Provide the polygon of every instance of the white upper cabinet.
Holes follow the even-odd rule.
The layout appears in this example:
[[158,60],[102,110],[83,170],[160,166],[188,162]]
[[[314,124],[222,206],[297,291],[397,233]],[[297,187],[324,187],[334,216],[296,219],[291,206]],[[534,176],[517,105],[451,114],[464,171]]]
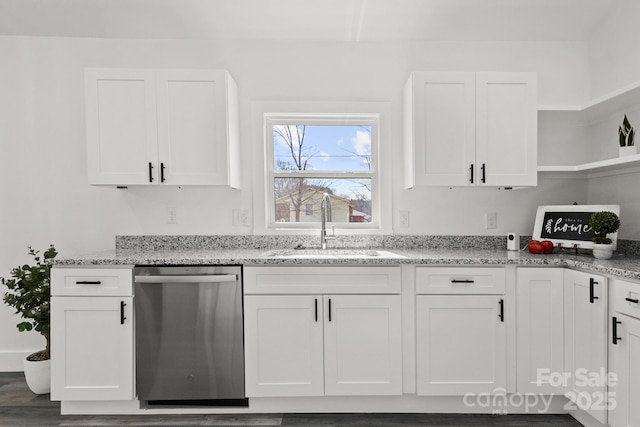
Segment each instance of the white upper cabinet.
[[406,84],[404,92],[405,170],[405,186],[409,188],[416,186],[537,186],[537,75],[531,73],[413,72]]
[[96,185],[218,185],[239,188],[239,151],[237,85],[225,70],[170,70],[86,69],[85,74],[87,136],[89,183]]

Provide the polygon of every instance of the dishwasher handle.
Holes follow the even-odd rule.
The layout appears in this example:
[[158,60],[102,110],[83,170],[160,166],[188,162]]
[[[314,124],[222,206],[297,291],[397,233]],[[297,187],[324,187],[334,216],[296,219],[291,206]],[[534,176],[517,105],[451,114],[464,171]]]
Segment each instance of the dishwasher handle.
[[142,276],[135,276],[135,282],[138,283],[208,283],[231,282],[237,281],[237,275],[233,274],[222,274],[220,275],[164,275]]

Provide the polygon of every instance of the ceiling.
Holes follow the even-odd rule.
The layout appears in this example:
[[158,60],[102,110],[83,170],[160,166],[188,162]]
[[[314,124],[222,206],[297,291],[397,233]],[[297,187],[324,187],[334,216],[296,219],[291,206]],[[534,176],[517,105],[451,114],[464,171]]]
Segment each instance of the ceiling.
[[417,40],[440,41],[586,41],[590,34],[622,0],[0,0],[0,35],[54,36],[112,38],[331,41],[400,41]]

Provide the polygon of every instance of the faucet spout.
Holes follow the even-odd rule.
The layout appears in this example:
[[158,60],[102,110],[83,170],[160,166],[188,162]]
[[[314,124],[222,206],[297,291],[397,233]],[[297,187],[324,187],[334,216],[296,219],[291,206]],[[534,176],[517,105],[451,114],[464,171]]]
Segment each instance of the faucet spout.
[[330,197],[328,193],[324,193],[322,197],[321,206],[321,249],[327,249],[327,240],[335,239],[335,232],[331,235],[327,235],[326,224],[328,222],[332,222],[332,217],[331,202]]

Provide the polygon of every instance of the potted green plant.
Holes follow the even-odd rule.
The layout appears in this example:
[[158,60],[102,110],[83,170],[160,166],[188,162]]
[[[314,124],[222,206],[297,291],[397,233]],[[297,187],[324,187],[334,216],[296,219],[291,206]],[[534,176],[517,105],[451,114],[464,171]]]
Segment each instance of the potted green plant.
[[40,257],[39,252],[30,247],[28,252],[34,259],[35,263],[31,265],[26,264],[12,269],[10,280],[0,276],[1,283],[7,286],[8,290],[4,295],[3,302],[16,309],[16,313],[21,315],[22,321],[16,325],[20,332],[34,330],[40,333],[46,340],[46,345],[45,349],[27,356],[24,362],[24,370],[27,383],[32,391],[37,394],[50,393],[50,272],[51,266],[47,264],[46,260],[54,258],[58,253],[52,244],[43,254],[43,258]]
[[595,231],[595,236],[592,240],[594,244],[593,247],[593,254],[595,258],[602,259],[607,259],[611,258],[613,251],[612,239],[608,237],[608,234],[614,233],[620,228],[620,220],[617,214],[609,211],[594,212],[590,218],[589,225]]
[[629,155],[637,154],[637,148],[634,144],[635,129],[631,125],[626,115],[625,115],[623,120],[623,124],[619,128],[619,142],[620,146],[619,153],[620,157],[624,156]]

